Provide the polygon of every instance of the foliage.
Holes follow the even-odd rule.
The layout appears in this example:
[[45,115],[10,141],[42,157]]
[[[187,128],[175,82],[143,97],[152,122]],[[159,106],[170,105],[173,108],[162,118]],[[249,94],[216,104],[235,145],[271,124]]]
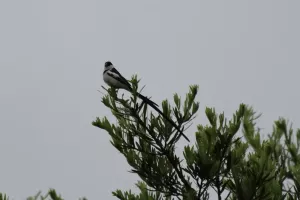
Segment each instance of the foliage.
[[[95,119],[93,125],[106,130],[111,137],[111,142],[114,147],[125,156],[134,173],[138,174],[143,181],[136,184],[141,191],[138,195],[118,190],[112,193],[119,199],[125,200],[152,199],[209,199],[213,196],[211,191],[215,191],[216,199],[300,199],[300,156],[299,152],[300,144],[300,130],[294,131],[285,119],[281,118],[275,122],[272,133],[263,138],[260,130],[255,123],[259,117],[250,106],[241,104],[230,120],[226,119],[223,113],[219,114],[212,108],[206,108],[205,112],[209,125],[198,125],[195,135],[195,144],[185,145],[182,157],[175,153],[176,145],[181,136],[165,119],[148,111],[148,106],[137,99],[138,81],[134,76],[131,81],[134,89],[133,95],[128,99],[118,95],[118,90],[112,88],[106,89],[107,93],[102,100],[105,106],[109,108],[117,120],[116,124],[110,123],[106,117]],[[179,126],[186,130],[199,108],[199,103],[195,100],[199,87],[192,85],[183,102],[177,94],[174,95],[174,108],[166,100],[162,102],[162,109],[165,114],[176,121]]]
[[[63,200],[63,198],[59,195],[58,195],[54,189],[49,189],[48,193],[43,196],[41,192],[39,192],[35,195],[27,198],[27,200]],[[4,194],[0,193],[0,200],[9,200],[8,196],[7,196]],[[88,200],[84,197],[82,198],[78,199],[80,200]]]
[[[175,151],[177,143],[182,136],[162,117],[149,111],[147,105],[139,101],[136,94],[138,90],[138,79],[134,76],[131,81],[134,89],[132,96],[128,99],[118,95],[118,90],[112,88],[106,89],[107,94],[101,99],[105,106],[109,108],[117,121],[114,125],[105,117],[96,119],[92,124],[97,127],[106,130],[111,137],[111,142],[114,147],[125,156],[131,168],[131,172],[135,173],[142,179],[136,185],[140,191],[139,195],[128,191],[115,190],[112,194],[120,200],[161,200],[182,199],[186,200],[215,199],[247,200],[258,199],[289,199],[300,199],[300,129],[294,131],[286,119],[280,118],[274,123],[272,134],[261,134],[261,130],[257,127],[256,123],[258,116],[251,107],[242,103],[230,119],[226,119],[224,113],[219,114],[212,108],[205,108],[205,114],[209,122],[207,125],[197,125],[197,130],[195,134],[194,144],[185,145],[182,155],[177,155]],[[192,85],[183,102],[177,94],[174,95],[174,104],[173,108],[167,100],[163,101],[161,106],[164,114],[175,121],[184,132],[191,124],[199,108],[199,102],[195,101],[198,91],[198,86]],[[64,199],[51,188],[44,197],[40,192],[34,196],[27,198],[27,200],[60,200]],[[0,193],[0,200],[9,200],[7,195]]]

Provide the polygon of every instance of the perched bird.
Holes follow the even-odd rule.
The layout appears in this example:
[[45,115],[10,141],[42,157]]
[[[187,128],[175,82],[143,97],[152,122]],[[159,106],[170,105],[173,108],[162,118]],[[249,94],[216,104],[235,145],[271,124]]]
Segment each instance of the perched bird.
[[[110,86],[115,88],[119,88],[124,89],[132,93],[132,88],[129,82],[121,75],[110,61],[106,61],[105,64],[104,68],[103,77],[104,82]],[[183,133],[177,125],[170,119],[166,116],[164,114],[158,107],[158,105],[154,102],[152,101],[148,98],[139,93],[137,93],[137,96],[159,113],[162,116],[179,131],[186,140],[189,141],[189,139]]]

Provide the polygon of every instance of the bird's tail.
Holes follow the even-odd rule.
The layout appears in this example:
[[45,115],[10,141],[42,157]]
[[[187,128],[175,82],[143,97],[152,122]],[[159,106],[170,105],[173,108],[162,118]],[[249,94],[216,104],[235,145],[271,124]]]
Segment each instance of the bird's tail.
[[180,133],[186,140],[190,142],[190,141],[184,133],[180,129],[175,123],[175,122],[168,118],[158,107],[160,107],[156,103],[152,101],[148,98],[139,93],[137,93],[137,96],[150,106],[155,110],[169,122],[172,126],[176,128],[176,130],[180,132]]
[[146,97],[139,93],[137,93],[137,96],[141,99],[146,103],[151,106],[151,105],[157,107],[158,107],[158,104],[157,104],[151,100],[147,97]]

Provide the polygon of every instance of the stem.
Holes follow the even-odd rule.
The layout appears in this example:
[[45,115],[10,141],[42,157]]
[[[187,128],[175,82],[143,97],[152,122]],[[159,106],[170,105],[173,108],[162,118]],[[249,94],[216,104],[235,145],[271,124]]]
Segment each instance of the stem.
[[220,189],[220,178],[218,175],[216,178],[216,183],[218,198],[218,200],[221,200],[222,199],[221,196],[222,193]]

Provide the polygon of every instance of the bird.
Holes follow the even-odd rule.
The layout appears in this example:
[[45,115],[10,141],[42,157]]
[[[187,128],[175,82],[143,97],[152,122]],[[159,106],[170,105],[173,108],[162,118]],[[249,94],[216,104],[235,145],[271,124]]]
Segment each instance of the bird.
[[[121,75],[112,63],[113,62],[107,61],[104,66],[103,77],[104,82],[108,85],[114,88],[120,89],[124,89],[132,93],[133,93],[133,90],[130,83]],[[144,102],[150,106],[155,110],[168,121],[171,125],[175,127],[184,138],[188,141],[190,141],[184,133],[180,129],[175,123],[175,122],[170,119],[159,109],[157,104],[148,98],[137,92],[137,96]]]

